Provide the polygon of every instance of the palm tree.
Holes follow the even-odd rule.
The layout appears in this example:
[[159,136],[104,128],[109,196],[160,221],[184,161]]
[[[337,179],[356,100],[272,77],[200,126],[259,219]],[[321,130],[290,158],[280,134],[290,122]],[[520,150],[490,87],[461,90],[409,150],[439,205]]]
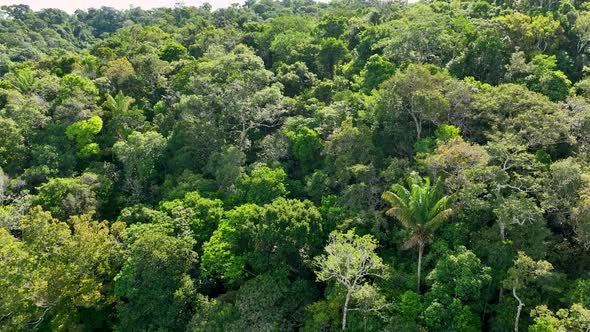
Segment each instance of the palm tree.
[[106,107],[110,110],[115,113],[122,114],[126,113],[129,109],[131,105],[135,100],[134,98],[124,95],[122,91],[119,91],[117,95],[114,97],[109,94],[105,94],[106,102],[102,105]]
[[33,71],[29,69],[25,69],[21,70],[17,70],[10,75],[5,76],[15,89],[24,94],[28,93],[32,88],[35,81],[35,76]]
[[125,96],[121,90],[114,97],[107,93],[105,96],[105,102],[103,103],[103,107],[111,111],[109,118],[109,122],[113,124],[114,132],[115,132],[113,136],[122,141],[125,137],[126,130],[125,126],[127,121],[126,121],[125,117],[129,115],[129,111],[131,106],[135,101],[135,99],[129,96]]
[[422,178],[414,172],[407,178],[408,188],[398,184],[394,184],[391,191],[387,191],[383,193],[382,198],[389,202],[393,207],[386,212],[387,215],[393,216],[399,220],[405,228],[409,229],[412,233],[411,238],[406,241],[402,248],[405,250],[410,248],[417,247],[418,251],[417,292],[420,293],[421,268],[423,252],[426,244],[432,242],[433,234],[443,222],[450,216],[453,211],[450,207],[451,201],[451,196],[443,196],[443,183],[439,181],[436,185],[432,186],[429,178]]

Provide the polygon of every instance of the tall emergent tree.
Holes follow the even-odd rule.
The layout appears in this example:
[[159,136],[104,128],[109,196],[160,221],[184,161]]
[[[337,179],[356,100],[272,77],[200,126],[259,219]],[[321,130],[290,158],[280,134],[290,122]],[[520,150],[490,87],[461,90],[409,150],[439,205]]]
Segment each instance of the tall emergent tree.
[[385,214],[393,216],[399,220],[403,226],[412,232],[412,236],[403,244],[403,249],[408,249],[416,246],[418,250],[417,285],[417,292],[420,293],[420,287],[422,256],[426,244],[432,242],[432,238],[434,233],[445,220],[452,214],[453,210],[450,206],[453,197],[443,195],[443,183],[439,181],[433,187],[429,178],[423,178],[414,172],[407,178],[408,188],[396,183],[391,187],[392,191],[387,191],[383,193],[382,198],[389,202],[392,206]]

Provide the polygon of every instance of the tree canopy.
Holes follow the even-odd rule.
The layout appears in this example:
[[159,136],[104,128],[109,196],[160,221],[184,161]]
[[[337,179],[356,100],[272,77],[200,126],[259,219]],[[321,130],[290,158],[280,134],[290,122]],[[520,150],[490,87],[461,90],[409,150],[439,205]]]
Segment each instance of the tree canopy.
[[173,7],[117,10],[108,6],[67,12],[51,8],[34,11],[26,5],[0,5],[0,331],[571,331],[588,331],[590,320],[590,5],[584,0],[461,0],[379,1],[249,0],[223,8],[195,7],[179,2]]

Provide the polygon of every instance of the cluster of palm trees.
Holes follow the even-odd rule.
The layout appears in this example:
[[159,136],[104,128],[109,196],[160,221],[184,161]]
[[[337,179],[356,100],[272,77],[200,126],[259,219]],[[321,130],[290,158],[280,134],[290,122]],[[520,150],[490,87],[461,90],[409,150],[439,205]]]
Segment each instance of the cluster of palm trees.
[[403,245],[403,249],[417,248],[418,252],[417,283],[417,293],[420,293],[421,272],[422,258],[426,244],[431,243],[434,233],[440,226],[453,212],[451,205],[453,199],[452,195],[444,195],[444,183],[438,180],[436,184],[432,185],[430,179],[420,177],[417,173],[413,172],[407,179],[407,187],[399,184],[395,184],[391,187],[391,191],[387,191],[383,193],[382,198],[390,203],[392,207],[386,211],[387,215],[395,217],[400,223],[413,234]]

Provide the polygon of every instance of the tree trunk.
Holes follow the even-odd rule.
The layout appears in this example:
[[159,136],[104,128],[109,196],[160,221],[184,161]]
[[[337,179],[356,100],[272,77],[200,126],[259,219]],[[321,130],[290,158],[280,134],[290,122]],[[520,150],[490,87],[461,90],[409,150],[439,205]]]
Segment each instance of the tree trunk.
[[410,114],[415,124],[416,130],[416,140],[419,141],[420,141],[421,137],[422,126],[421,125],[421,120],[416,116],[412,110],[409,110],[409,114]]
[[419,243],[418,252],[418,259],[417,278],[417,294],[420,294],[420,289],[421,275],[421,271],[422,257],[424,249],[424,243]]
[[351,294],[350,289],[346,291],[347,292],[343,309],[342,329],[343,330],[347,329],[346,328],[347,320],[347,315],[349,302]]
[[522,307],[524,307],[524,303],[521,300],[517,295],[516,292],[516,288],[513,287],[513,295],[515,298],[519,303],[517,308],[517,312],[515,320],[514,328],[515,332],[518,332],[519,330],[518,328],[520,315],[521,313]]
[[501,239],[503,241],[505,241],[505,229],[506,225],[502,223],[499,224]]
[[250,128],[244,127],[240,133],[239,142],[239,146],[244,152],[246,149],[246,142],[249,129]]

